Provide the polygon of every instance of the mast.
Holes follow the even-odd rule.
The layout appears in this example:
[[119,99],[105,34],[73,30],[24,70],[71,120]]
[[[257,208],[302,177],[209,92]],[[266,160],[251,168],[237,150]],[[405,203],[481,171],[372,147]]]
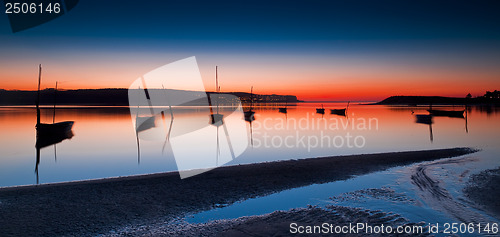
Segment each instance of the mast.
[[254,109],[253,108],[253,85],[251,88],[250,104],[250,110]]
[[39,65],[39,69],[38,86],[37,97],[36,102],[37,120],[37,125],[41,124],[40,123],[40,110],[39,106],[40,102],[40,95],[41,77],[42,67],[40,63]]
[[216,91],[218,94],[220,87],[219,89],[218,82],[218,66],[216,66]]
[[56,108],[57,94],[58,82],[56,81],[55,89],[54,94],[54,99],[53,114],[53,123],[55,123]]
[[216,66],[216,87],[217,99],[216,103],[217,107],[217,114],[219,114],[219,102],[218,104],[219,99],[219,95],[218,95],[220,92],[220,87],[218,85],[218,66]]

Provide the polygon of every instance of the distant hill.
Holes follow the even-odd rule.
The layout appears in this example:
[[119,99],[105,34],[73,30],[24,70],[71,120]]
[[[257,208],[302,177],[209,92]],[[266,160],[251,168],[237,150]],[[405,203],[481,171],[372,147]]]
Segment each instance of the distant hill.
[[392,96],[374,104],[383,105],[431,105],[429,104],[438,105],[454,105],[477,104],[500,104],[500,100],[496,99],[482,97],[470,98],[445,97],[440,96]]
[[[80,89],[78,90],[67,90],[57,91],[57,105],[89,105],[112,106],[128,106],[128,89]],[[37,91],[4,90],[0,89],[0,105],[34,105],[37,97]],[[254,102],[300,102],[295,95],[264,95],[254,94],[253,97]],[[41,91],[40,102],[41,105],[52,105],[54,102],[54,89],[46,89]],[[239,97],[244,102],[250,102],[250,93],[238,92],[221,92],[224,94],[231,94]],[[195,93],[197,94],[205,92],[195,92],[174,90],[170,90],[173,94],[180,93]]]

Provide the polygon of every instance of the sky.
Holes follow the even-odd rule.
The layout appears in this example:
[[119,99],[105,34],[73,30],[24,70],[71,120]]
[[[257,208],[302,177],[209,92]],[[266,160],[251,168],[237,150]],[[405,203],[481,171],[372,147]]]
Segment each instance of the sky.
[[59,87],[65,89],[92,88],[128,88],[133,81],[150,71],[163,65],[192,56],[196,56],[206,89],[212,91],[215,86],[215,66],[219,66],[219,78],[222,91],[248,91],[253,86],[255,94],[293,94],[303,100],[356,101],[377,101],[393,95],[435,95],[464,97],[468,92],[477,97],[487,90],[500,89],[500,4],[496,1],[358,1],[310,1],[194,1],[188,0],[170,1],[108,1],[86,0],[62,16],[44,24],[24,31],[13,33],[4,9],[0,11],[0,89],[35,90],[37,85],[37,64],[43,64],[43,88],[54,87],[55,81],[59,81]]

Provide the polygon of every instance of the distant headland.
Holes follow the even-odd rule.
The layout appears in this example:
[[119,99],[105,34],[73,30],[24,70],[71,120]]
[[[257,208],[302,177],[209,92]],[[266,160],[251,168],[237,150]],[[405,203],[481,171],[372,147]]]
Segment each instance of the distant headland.
[[488,90],[483,96],[473,97],[469,94],[463,98],[457,97],[428,96],[392,96],[373,104],[380,105],[430,105],[476,105],[491,104],[500,105],[500,91],[496,90],[492,92]]
[[[57,91],[57,105],[79,105],[102,106],[128,106],[128,89],[79,89],[77,90],[63,90]],[[11,90],[6,90],[0,89],[0,105],[34,105],[37,97],[37,91]],[[231,94],[239,97],[243,103],[250,102],[252,99],[254,103],[283,103],[288,102],[292,103],[297,102],[303,102],[293,95],[279,95],[273,94],[271,95],[253,94],[242,92],[221,92],[224,94]],[[39,91],[41,92],[40,104],[45,105],[50,105],[54,103],[54,98],[55,90],[51,88]],[[177,93],[199,93],[201,92],[180,91],[176,90]],[[215,92],[207,92],[208,95]]]

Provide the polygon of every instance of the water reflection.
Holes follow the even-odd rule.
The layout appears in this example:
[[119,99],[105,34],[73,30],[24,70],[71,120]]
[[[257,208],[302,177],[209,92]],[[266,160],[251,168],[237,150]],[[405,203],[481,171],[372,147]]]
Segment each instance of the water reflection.
[[288,110],[287,111],[288,103],[286,102],[284,107],[279,107],[278,109],[279,113],[282,113],[287,114]]
[[480,106],[475,106],[475,110],[478,112],[482,113],[486,113],[489,117],[491,115],[500,113],[500,106],[496,105],[478,105]]
[[41,123],[40,104],[40,91],[41,79],[42,67],[40,64],[39,66],[38,89],[37,93],[36,108],[37,115],[36,130],[36,141],[35,145],[36,151],[36,162],[35,169],[37,184],[39,184],[38,166],[40,162],[40,152],[41,148],[49,146],[54,144],[54,154],[55,160],[57,159],[56,152],[56,144],[61,142],[66,139],[69,139],[73,137],[72,126],[73,128],[74,121],[67,121],[55,123],[57,96],[56,98],[57,88],[57,81],[55,86],[54,95],[54,101],[52,123],[53,124]]
[[429,125],[429,127],[430,141],[433,142],[433,130],[432,132],[433,116],[431,115],[421,114],[417,114],[416,116],[415,114],[416,120],[415,122],[421,124]]
[[74,136],[73,132],[70,130],[63,133],[55,134],[49,136],[40,135],[37,130],[36,146],[35,144],[36,152],[36,163],[35,168],[36,180],[36,184],[39,184],[39,172],[38,168],[40,163],[40,157],[41,149],[52,145],[54,146],[54,160],[57,161],[57,149],[56,144],[60,143],[66,139],[70,139]]
[[[33,184],[33,144],[57,144],[57,156],[65,157],[64,162],[54,163],[54,150],[45,148],[41,150],[39,161],[43,160],[39,168],[45,175],[39,179],[41,183],[101,178],[170,171],[178,168],[174,157],[173,144],[181,144],[181,148],[195,153],[195,156],[216,164],[217,128],[219,132],[220,154],[218,164],[222,155],[231,157],[224,128],[211,125],[210,111],[208,106],[174,106],[171,111],[167,108],[155,117],[156,127],[136,132],[135,116],[131,119],[130,110],[126,107],[64,107],[57,110],[58,121],[75,121],[76,126],[72,130],[77,136],[65,138],[59,143],[40,138],[38,142],[33,130],[33,124],[36,118],[35,108],[0,107],[0,131],[9,136],[0,136],[1,151],[0,162],[0,186]],[[417,124],[415,114],[428,115],[427,107],[402,107],[396,108],[383,106],[350,104],[348,113],[349,118],[328,113],[323,116],[314,112],[322,104],[300,103],[292,107],[288,106],[287,114],[277,112],[285,104],[253,104],[255,115],[253,119],[245,118],[241,110],[241,116],[231,117],[235,108],[228,106],[219,106],[219,113],[223,116],[229,135],[233,130],[236,139],[243,134],[245,142],[254,149],[248,149],[227,165],[324,156],[439,148],[461,146],[474,146],[480,148],[488,145],[494,147],[499,145],[496,139],[500,129],[497,125],[500,117],[489,115],[476,108],[467,107],[464,118],[456,118],[433,116],[432,124],[422,122]],[[353,137],[362,136],[366,142],[360,147],[348,147],[346,142],[342,147],[340,137],[346,138],[348,135]],[[53,119],[52,110],[42,109],[40,114],[42,121]],[[239,121],[244,124],[245,132],[240,132],[230,127]],[[343,108],[344,103],[325,103],[323,108]],[[149,109],[145,107],[140,109],[139,115],[149,114]],[[439,106],[443,110],[458,110],[450,106]],[[303,146],[310,139],[311,147]],[[316,137],[319,144],[313,147]],[[332,141],[338,141],[337,146],[332,145]],[[369,122],[371,118],[373,122],[370,129]],[[190,134],[187,138],[181,134]],[[200,128],[203,133],[196,133]],[[433,137],[430,143],[431,130]],[[175,122],[171,119],[173,114]],[[138,145],[140,149],[138,158]]]
[[248,121],[250,133],[250,144],[253,149],[253,128],[252,124],[255,119],[255,112],[252,112],[254,113],[250,116],[246,116],[245,114],[244,118],[247,123]]
[[[442,117],[454,119],[454,118],[463,119],[464,119],[465,123],[465,130],[467,134],[468,132],[468,114],[470,110],[467,106],[464,110],[452,110],[432,109],[432,105],[428,110],[428,114],[416,114],[415,117],[415,122],[419,124],[422,124],[429,125],[429,135],[431,143],[434,141],[432,127],[433,122],[434,124],[433,117]],[[412,114],[414,113],[413,109],[412,111],[411,109]],[[465,117],[464,115],[465,112]]]
[[349,106],[350,102],[348,102],[346,108],[340,109],[330,109],[330,114],[341,116],[342,116],[346,117],[347,115],[347,110]]
[[254,98],[253,97],[253,85],[251,88],[250,102],[250,106],[248,110],[246,111],[244,111],[244,117],[246,121],[249,121],[254,120],[255,111],[253,109]]

